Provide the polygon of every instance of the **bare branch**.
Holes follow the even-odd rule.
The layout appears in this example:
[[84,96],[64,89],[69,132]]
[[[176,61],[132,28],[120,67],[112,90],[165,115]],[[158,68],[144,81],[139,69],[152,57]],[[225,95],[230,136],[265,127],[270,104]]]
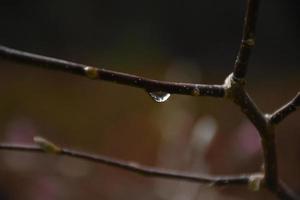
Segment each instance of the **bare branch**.
[[260,1],[261,0],[248,0],[247,2],[246,15],[245,13],[244,23],[243,34],[241,42],[239,51],[235,62],[233,75],[234,74],[234,79],[241,79],[245,78],[247,72],[247,68],[252,49],[255,45],[255,30],[258,12]]
[[247,92],[244,87],[245,82],[241,80],[235,80],[233,76],[234,75],[230,75],[226,78],[224,86],[225,90],[226,88],[225,94],[226,92],[226,97],[232,100],[235,104],[239,106],[241,110],[255,126],[261,135],[261,137],[263,137],[266,131],[267,127],[267,121],[264,116],[263,112],[261,111]]
[[300,92],[298,92],[296,96],[289,102],[283,106],[268,117],[270,117],[270,123],[274,124],[278,124],[282,121],[290,114],[297,110],[297,106],[298,108],[300,105]]
[[151,92],[159,91],[164,92],[172,94],[180,94],[198,96],[202,96],[223,97],[225,93],[224,87],[221,85],[208,85],[202,84],[182,83],[162,81],[154,80],[150,79],[129,74],[112,71],[111,70],[101,69],[85,65],[54,58],[44,56],[21,51],[6,47],[0,45],[0,57],[8,60],[20,63],[28,64],[42,68],[45,68],[53,70],[57,70],[78,75],[84,76],[92,79],[96,79],[115,82],[115,83],[141,88]]
[[[226,97],[231,99],[240,107],[242,111],[254,125],[257,129],[260,135],[263,149],[264,159],[264,176],[265,186],[279,198],[284,200],[288,199],[292,200],[299,199],[291,190],[280,181],[278,177],[277,156],[275,138],[275,132],[274,128],[271,124],[270,118],[265,116],[256,105],[252,99],[247,93],[243,86],[244,86],[244,82],[240,80],[235,80],[229,76],[227,82],[226,87]],[[290,102],[280,110],[278,116],[282,116],[281,120],[300,105],[300,93],[298,93],[296,97]]]
[[226,89],[226,96],[229,98],[240,107],[242,112],[244,113],[257,129],[260,135],[262,143],[264,157],[265,179],[266,185],[270,188],[277,188],[278,181],[277,162],[277,157],[275,145],[275,139],[274,130],[270,128],[269,123],[265,116],[252,99],[246,91],[244,87],[244,81],[240,80],[241,79],[236,80],[230,76],[228,78],[229,85]]
[[[66,156],[84,160],[102,164],[122,169],[146,176],[161,178],[171,179],[192,182],[211,185],[213,186],[238,185],[247,185],[251,179],[251,175],[229,176],[207,176],[181,172],[172,170],[162,169],[155,168],[141,165],[137,163],[133,162],[124,161],[110,158],[109,157],[82,152],[60,147],[60,151],[52,152],[54,154]],[[39,146],[30,145],[12,144],[5,144],[0,144],[0,149],[3,150],[16,151],[36,153],[50,153],[43,148]]]
[[300,198],[300,197],[291,190],[286,184],[281,181],[278,186],[276,191],[273,192],[281,199],[288,200],[299,200]]
[[153,97],[154,93],[163,94],[167,93],[174,94],[180,94],[198,96],[227,97],[238,105],[242,111],[254,125],[260,134],[263,151],[264,161],[264,170],[263,174],[258,174],[235,176],[201,176],[194,174],[164,169],[160,169],[141,165],[133,162],[124,161],[107,157],[73,150],[59,147],[43,138],[37,137],[34,139],[40,146],[12,144],[0,144],[0,149],[5,150],[40,153],[52,153],[76,158],[107,165],[147,176],[187,181],[217,186],[230,185],[247,185],[251,187],[255,190],[259,189],[262,184],[280,199],[300,199],[286,186],[281,182],[278,176],[275,130],[274,124],[278,124],[299,107],[300,103],[300,92],[288,103],[270,115],[266,115],[260,110],[247,92],[244,87],[245,83],[244,79],[247,72],[247,68],[252,49],[255,45],[255,30],[260,0],[247,0],[247,6],[244,21],[243,35],[238,54],[235,62],[233,74],[226,79],[224,85],[207,85],[187,83],[180,83],[154,80],[129,74],[122,73],[94,67],[58,59],[16,50],[0,45],[0,57],[8,60],[31,65],[43,68],[71,73],[93,79],[103,80],[144,89]]

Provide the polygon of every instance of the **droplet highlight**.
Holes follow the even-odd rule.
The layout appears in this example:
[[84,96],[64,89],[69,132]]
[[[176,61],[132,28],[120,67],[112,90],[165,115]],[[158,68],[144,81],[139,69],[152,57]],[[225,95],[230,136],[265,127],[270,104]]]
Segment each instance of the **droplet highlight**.
[[147,91],[150,96],[154,101],[158,103],[162,103],[168,100],[171,95],[172,94],[160,91],[151,92],[153,91]]

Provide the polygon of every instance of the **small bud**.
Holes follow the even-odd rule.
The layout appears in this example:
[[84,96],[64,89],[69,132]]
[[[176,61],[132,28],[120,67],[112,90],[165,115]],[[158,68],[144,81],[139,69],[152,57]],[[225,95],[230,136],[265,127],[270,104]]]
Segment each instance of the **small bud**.
[[98,78],[98,72],[97,68],[93,67],[86,67],[84,68],[86,76],[91,79],[95,79]]
[[255,39],[251,38],[250,38],[246,40],[243,40],[243,43],[248,46],[250,47],[255,46]]
[[209,188],[216,186],[216,182],[212,182],[208,184],[207,183],[207,187],[211,187]]
[[233,74],[234,73],[232,73],[228,75],[225,80],[223,86],[225,90],[225,97],[231,98],[232,92],[232,87],[234,83]]
[[199,87],[198,89],[197,87],[192,90],[192,95],[195,96],[199,96],[200,94]]
[[233,78],[233,73],[232,73],[228,75],[225,80],[223,86],[226,88],[224,89],[228,89],[232,87],[232,82],[234,81]]
[[252,175],[249,177],[248,188],[253,191],[259,191],[261,187],[264,177],[263,174],[254,174],[256,175]]
[[39,136],[35,136],[33,139],[34,142],[41,147],[44,151],[48,153],[52,153],[57,154],[55,153],[60,153],[62,149],[53,143],[44,138]]
[[130,160],[129,165],[130,167],[137,168],[140,166],[138,163],[131,161]]

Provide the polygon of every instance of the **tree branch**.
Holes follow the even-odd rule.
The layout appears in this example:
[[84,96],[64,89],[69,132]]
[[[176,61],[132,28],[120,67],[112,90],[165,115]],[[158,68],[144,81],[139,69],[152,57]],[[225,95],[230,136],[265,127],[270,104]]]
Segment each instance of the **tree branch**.
[[270,123],[274,124],[278,124],[282,121],[290,114],[297,110],[297,106],[298,108],[300,105],[300,92],[298,92],[296,96],[289,102],[280,108],[268,117],[270,117]]
[[129,74],[112,71],[111,70],[101,69],[82,64],[80,64],[59,59],[49,57],[35,54],[22,51],[3,46],[0,45],[0,57],[4,59],[20,63],[28,64],[34,66],[48,69],[61,71],[78,75],[86,77],[92,79],[96,79],[114,82],[120,84],[136,87],[144,89],[149,92],[159,92],[157,91],[173,94],[178,94],[198,96],[202,96],[223,97],[225,93],[224,87],[221,85],[208,85],[202,84],[182,83],[162,81],[154,80],[150,79]]
[[270,127],[267,119],[261,110],[257,106],[250,96],[249,96],[244,87],[245,82],[240,79],[235,80],[233,76],[228,76],[230,84],[226,91],[227,97],[229,98],[240,107],[242,112],[244,113],[257,129],[260,135],[262,144],[264,157],[265,179],[266,184],[270,188],[276,188],[278,180],[277,163],[277,158],[275,144],[275,139],[274,130]]
[[[226,97],[230,99],[240,107],[242,111],[254,125],[257,129],[259,133],[261,140],[263,152],[264,164],[264,183],[266,188],[267,188],[279,198],[286,200],[291,200],[300,199],[292,191],[279,180],[278,176],[277,155],[276,148],[275,131],[269,119],[256,105],[244,88],[245,82],[240,79],[236,80],[231,75],[226,79],[224,87],[226,88]],[[288,105],[293,106],[299,106],[299,93]]]
[[198,183],[211,185],[215,186],[236,185],[247,185],[251,179],[252,175],[228,176],[207,176],[181,172],[172,170],[162,169],[155,168],[141,165],[134,162],[123,161],[107,157],[73,150],[65,148],[60,148],[59,150],[47,152],[44,148],[40,146],[30,145],[12,144],[8,144],[0,143],[0,149],[3,150],[16,151],[36,153],[53,153],[59,155],[71,157],[88,161],[102,164],[125,170],[146,176],[161,178],[172,179],[178,180]]
[[278,187],[275,193],[279,198],[286,200],[295,200],[300,199],[300,197],[291,190],[286,184],[281,181],[280,183],[279,181]]
[[227,97],[238,105],[242,111],[254,125],[260,134],[264,158],[264,171],[262,175],[257,176],[257,174],[237,176],[227,176],[221,177],[201,176],[193,174],[163,169],[159,169],[141,165],[131,162],[123,161],[102,156],[81,152],[59,147],[52,143],[42,138],[35,138],[39,146],[11,144],[0,144],[0,149],[5,150],[42,153],[54,153],[60,155],[68,156],[111,166],[147,176],[181,180],[218,186],[227,185],[249,185],[259,189],[260,182],[280,199],[299,199],[290,189],[281,182],[278,176],[275,130],[275,124],[278,124],[299,107],[300,103],[300,92],[288,103],[270,115],[265,115],[257,106],[245,89],[245,83],[244,79],[247,72],[247,68],[252,49],[255,44],[255,29],[260,0],[248,0],[244,22],[243,35],[238,54],[235,63],[233,73],[225,81],[224,85],[207,85],[187,83],[181,83],[161,81],[149,79],[133,75],[107,70],[58,59],[25,52],[13,49],[0,45],[0,57],[8,60],[54,70],[64,71],[89,78],[115,82],[121,84],[141,88],[149,92],[160,92],[174,94],[180,94],[198,96]]
[[247,2],[246,15],[245,13],[244,23],[243,34],[241,42],[239,51],[235,62],[233,75],[234,74],[234,79],[241,79],[245,78],[247,72],[247,68],[252,49],[255,45],[255,30],[258,12],[259,8],[260,0],[248,0]]

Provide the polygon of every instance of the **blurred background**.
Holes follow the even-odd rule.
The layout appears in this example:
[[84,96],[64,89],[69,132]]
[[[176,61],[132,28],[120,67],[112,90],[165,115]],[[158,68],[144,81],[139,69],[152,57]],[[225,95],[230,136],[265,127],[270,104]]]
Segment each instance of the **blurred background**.
[[[136,162],[147,165],[205,174],[220,175],[247,173],[260,171],[262,162],[261,148],[256,130],[232,103],[226,100],[173,95],[167,102],[160,104],[154,102],[145,91],[138,89],[106,82],[94,81],[68,74],[44,70],[0,60],[0,142],[13,142],[31,144],[33,136],[40,135],[62,146]],[[30,1],[0,0],[0,43],[17,49],[139,75],[156,79],[183,82],[222,84],[226,76],[231,73],[241,37],[245,0],[217,1],[148,1],[84,0],[62,1]],[[187,200],[210,199],[276,199],[268,191],[253,192],[244,187],[228,187],[218,188],[183,182],[144,177],[121,170],[69,158],[2,151],[0,155],[0,200],[30,199],[34,200],[63,199],[124,199]],[[257,44],[250,62],[247,89],[264,112],[271,112],[294,97],[299,88],[300,2],[293,0],[262,1],[257,31]],[[292,188],[300,194],[300,157],[299,112],[290,116],[278,127],[277,140],[280,177]]]

